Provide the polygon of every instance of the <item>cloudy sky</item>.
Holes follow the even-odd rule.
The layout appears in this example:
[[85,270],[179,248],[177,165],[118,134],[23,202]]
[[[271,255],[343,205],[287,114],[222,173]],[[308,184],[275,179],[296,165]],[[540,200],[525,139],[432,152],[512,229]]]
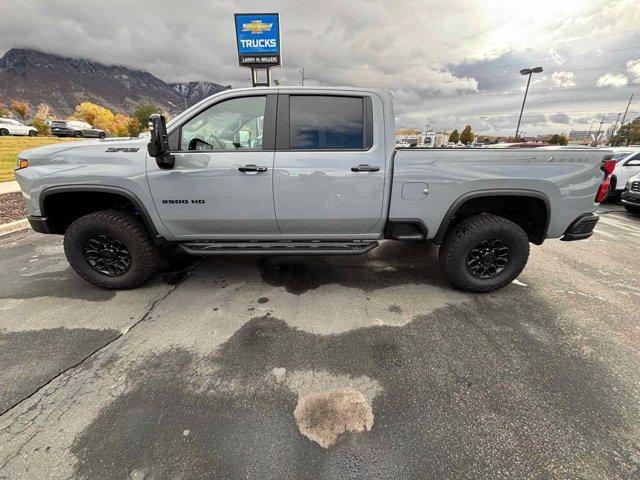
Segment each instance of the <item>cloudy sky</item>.
[[310,0],[248,2],[227,0],[71,1],[0,0],[0,55],[12,47],[27,47],[62,55],[86,58],[148,71],[167,81],[207,80],[236,87],[249,85],[249,71],[238,66],[234,35],[233,12],[280,12],[285,65],[273,71],[282,84],[297,84],[303,66],[310,85],[343,85],[380,87],[395,92],[398,127],[460,128],[469,123],[477,133],[514,134],[526,79],[518,71],[529,66],[544,66],[544,72],[533,78],[521,129],[528,135],[597,128],[604,112],[607,128],[624,109],[631,93],[636,93],[630,116],[640,116],[640,0],[540,0],[534,1],[502,0],[401,1],[397,0]]

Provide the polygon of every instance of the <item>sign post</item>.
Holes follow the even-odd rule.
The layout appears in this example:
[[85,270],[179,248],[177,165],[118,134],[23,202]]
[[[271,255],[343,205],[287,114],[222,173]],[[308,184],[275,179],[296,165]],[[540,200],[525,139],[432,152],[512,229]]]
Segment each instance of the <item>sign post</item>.
[[[281,51],[279,13],[262,14],[235,14],[235,25],[239,64],[240,66],[251,68],[252,86],[270,86],[271,82],[270,68],[282,65]],[[262,70],[266,71],[266,83],[259,80],[259,73]]]

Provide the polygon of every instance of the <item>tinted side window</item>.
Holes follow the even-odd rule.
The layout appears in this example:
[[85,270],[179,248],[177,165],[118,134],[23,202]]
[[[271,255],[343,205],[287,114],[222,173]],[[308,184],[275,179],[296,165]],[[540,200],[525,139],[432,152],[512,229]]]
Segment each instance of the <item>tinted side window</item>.
[[290,149],[362,149],[364,144],[363,98],[360,97],[318,96],[290,95]]

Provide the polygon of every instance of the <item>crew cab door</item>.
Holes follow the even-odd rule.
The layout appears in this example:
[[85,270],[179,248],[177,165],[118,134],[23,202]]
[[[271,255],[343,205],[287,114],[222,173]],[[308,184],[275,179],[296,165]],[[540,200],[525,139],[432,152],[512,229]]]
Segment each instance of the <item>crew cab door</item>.
[[[337,94],[292,93],[279,95],[274,173],[274,202],[278,226],[283,234],[340,235],[355,236],[365,234],[376,234],[382,231],[382,214],[386,168],[384,148],[384,127],[381,122],[374,123],[373,118],[382,118],[382,101],[375,95]],[[374,107],[378,116],[374,116]]]
[[272,184],[275,131],[275,110],[277,98],[275,94],[263,95],[247,94],[242,96],[224,98],[208,106],[169,132],[170,143],[175,160],[175,167],[169,171],[160,169],[152,157],[148,157],[147,169],[149,184],[156,208],[164,225],[176,239],[237,239],[249,236],[271,235],[279,233],[275,219]]

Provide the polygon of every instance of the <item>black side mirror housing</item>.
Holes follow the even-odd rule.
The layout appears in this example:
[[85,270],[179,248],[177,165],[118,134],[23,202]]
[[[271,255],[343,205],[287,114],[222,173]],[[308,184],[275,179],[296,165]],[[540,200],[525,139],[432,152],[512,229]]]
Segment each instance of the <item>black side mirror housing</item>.
[[147,146],[147,149],[150,156],[154,157],[159,168],[164,169],[172,169],[175,165],[175,156],[171,155],[170,152],[166,127],[166,121],[164,116],[160,114],[152,114],[150,117],[149,127],[150,127],[151,138]]

